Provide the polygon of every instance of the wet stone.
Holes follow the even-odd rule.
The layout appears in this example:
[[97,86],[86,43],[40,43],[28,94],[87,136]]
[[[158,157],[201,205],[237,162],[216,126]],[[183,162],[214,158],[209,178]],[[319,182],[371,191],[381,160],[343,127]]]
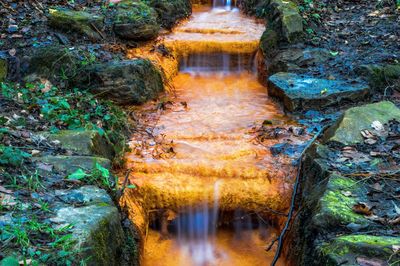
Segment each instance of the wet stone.
[[93,170],[97,161],[100,165],[105,168],[111,168],[111,161],[107,159],[99,157],[83,156],[63,156],[55,156],[33,157],[32,160],[34,161],[52,165],[54,170],[64,172],[70,174],[74,172],[79,169],[82,169],[88,171]]
[[329,129],[327,139],[330,141],[338,142],[347,145],[361,143],[364,141],[360,131],[367,129],[372,129],[371,125],[374,121],[378,121],[382,124],[385,124],[393,119],[400,121],[400,110],[394,103],[387,101],[381,101],[383,102],[374,103],[348,109],[339,120],[333,128]]
[[316,78],[310,76],[291,73],[280,72],[270,77],[268,81],[268,87],[269,95],[277,98],[283,102],[285,109],[291,112],[298,111],[303,111],[313,109],[321,109],[332,106],[339,105],[346,103],[357,102],[362,100],[368,96],[369,92],[369,86],[364,83],[352,81],[338,80],[332,80]]
[[48,138],[51,141],[59,141],[62,148],[71,151],[80,155],[96,155],[107,158],[112,159],[114,154],[114,152],[111,144],[95,130],[77,131],[79,130],[63,130],[57,133],[49,135]]

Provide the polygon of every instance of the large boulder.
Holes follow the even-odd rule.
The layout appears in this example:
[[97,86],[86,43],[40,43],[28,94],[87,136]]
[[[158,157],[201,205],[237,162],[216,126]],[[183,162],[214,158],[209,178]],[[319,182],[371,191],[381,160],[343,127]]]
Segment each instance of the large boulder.
[[377,103],[369,104],[358,107],[351,108],[345,111],[342,116],[335,125],[329,130],[327,135],[328,141],[334,141],[346,145],[363,143],[364,138],[361,134],[361,131],[367,129],[371,129],[372,122],[379,121],[382,125],[394,119],[400,121],[400,109],[390,101],[383,101]]
[[170,30],[179,20],[188,17],[191,13],[192,9],[191,0],[147,0],[149,6],[155,9],[158,15],[157,20],[160,25]]
[[157,12],[152,8],[142,2],[136,2],[128,0],[124,0],[116,4],[114,18],[114,32],[120,37],[124,39],[128,39],[138,41],[144,41],[153,39],[157,37],[160,29],[160,26],[157,21]]
[[[72,225],[72,237],[76,242],[75,246],[76,250],[80,250],[79,257],[85,258],[86,265],[125,265],[124,263],[128,262],[135,263],[130,259],[123,258],[124,255],[132,256],[132,254],[137,253],[137,247],[134,242],[128,243],[129,238],[134,238],[134,235],[124,235],[128,232],[123,230],[119,213],[113,202],[107,192],[94,186],[84,186],[80,188],[72,190],[59,190],[55,191],[55,195],[62,200],[63,204],[58,204],[53,211],[55,215],[50,220],[59,226]],[[130,254],[123,254],[127,244],[130,244]]]
[[164,90],[161,73],[149,60],[139,59],[134,60],[114,61],[106,63],[93,65],[87,68],[77,81],[77,85],[86,87],[90,89],[99,96],[114,100],[116,102],[122,104],[141,104],[151,99],[156,98],[159,93]]
[[78,33],[83,34],[93,41],[97,41],[103,39],[99,32],[103,29],[104,23],[104,16],[93,13],[82,11],[77,11],[64,8],[50,8],[49,11],[49,22],[51,26],[67,31],[73,31]]
[[270,96],[280,99],[283,103],[285,108],[290,112],[307,110],[312,109],[320,109],[335,105],[347,103],[357,102],[366,98],[369,93],[369,85],[362,83],[358,83],[353,81],[335,80],[321,79],[299,74],[280,72],[268,78],[268,91]]

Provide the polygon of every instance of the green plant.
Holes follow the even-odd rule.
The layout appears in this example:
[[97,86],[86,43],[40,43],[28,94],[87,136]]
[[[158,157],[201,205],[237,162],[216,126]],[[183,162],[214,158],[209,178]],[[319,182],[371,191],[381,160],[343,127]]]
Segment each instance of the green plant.
[[98,162],[95,162],[94,168],[90,171],[85,171],[79,168],[73,173],[67,176],[67,179],[72,180],[80,180],[85,182],[89,184],[94,184],[99,185],[107,189],[112,189],[113,187],[111,180],[110,182],[111,176],[109,170],[100,165]]
[[31,157],[31,155],[25,152],[24,152],[17,148],[9,146],[5,146],[0,144],[0,165],[20,166],[26,159]]
[[103,136],[113,145],[116,156],[115,164],[120,165],[122,162],[123,155],[127,147],[126,143],[127,139],[125,135],[128,131],[127,117],[124,111],[120,108],[114,105],[112,102],[98,99],[88,91],[79,89],[61,90],[55,87],[47,88],[42,84],[27,84],[23,87],[14,84],[6,83],[1,84],[2,95],[8,99],[17,101],[21,103],[25,109],[32,110],[38,110],[42,118],[46,120],[51,131],[54,133],[61,129],[88,130],[97,130],[101,136]]

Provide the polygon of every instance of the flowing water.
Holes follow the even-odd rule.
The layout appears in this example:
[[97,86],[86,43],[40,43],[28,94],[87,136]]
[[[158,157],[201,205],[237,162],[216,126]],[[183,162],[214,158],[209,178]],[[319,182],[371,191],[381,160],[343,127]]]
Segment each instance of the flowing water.
[[152,103],[140,107],[137,118],[145,126],[134,135],[131,142],[132,152],[128,157],[128,165],[134,169],[129,179],[137,185],[142,204],[150,213],[160,213],[152,222],[146,236],[142,263],[147,266],[182,265],[194,266],[217,265],[269,265],[273,255],[264,250],[276,232],[265,219],[253,212],[265,206],[285,212],[291,189],[290,162],[287,158],[273,157],[265,143],[261,144],[255,140],[255,130],[265,119],[284,124],[289,122],[280,109],[268,96],[265,88],[257,80],[254,64],[258,40],[264,29],[263,25],[242,15],[229,0],[215,2],[213,9],[195,12],[190,20],[176,28],[172,34],[166,37],[166,42],[177,47],[188,46],[183,51],[178,74],[173,80],[174,90],[156,105]]

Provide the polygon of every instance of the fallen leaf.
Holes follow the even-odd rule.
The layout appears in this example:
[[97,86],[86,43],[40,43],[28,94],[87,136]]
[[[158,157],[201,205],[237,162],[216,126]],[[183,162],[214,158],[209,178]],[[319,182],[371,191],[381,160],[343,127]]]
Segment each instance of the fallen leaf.
[[373,186],[372,184],[372,188],[377,191],[382,191],[382,187],[379,182],[376,182]]
[[400,215],[400,208],[396,205],[394,201],[392,199],[392,202],[394,206],[396,213]]
[[368,216],[372,215],[373,213],[371,209],[373,208],[367,204],[368,203],[360,202],[359,202],[359,203],[354,205],[352,209],[355,213],[362,214]]
[[379,121],[373,121],[371,125],[372,128],[378,131],[383,131],[385,130],[383,124]]
[[379,259],[373,258],[357,257],[356,259],[357,263],[361,266],[386,266],[388,265],[387,262]]
[[348,197],[352,196],[352,192],[350,191],[342,191],[342,193],[343,195]]
[[392,245],[392,248],[393,252],[397,253],[398,252],[400,251],[400,245]]

